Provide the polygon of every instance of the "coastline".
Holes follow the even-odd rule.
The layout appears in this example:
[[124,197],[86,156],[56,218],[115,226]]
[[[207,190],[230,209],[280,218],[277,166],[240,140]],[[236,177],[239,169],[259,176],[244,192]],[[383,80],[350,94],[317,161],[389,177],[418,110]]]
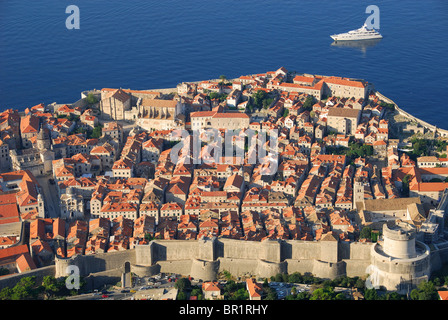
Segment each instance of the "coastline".
[[409,119],[409,120],[417,122],[420,125],[426,129],[436,134],[439,133],[441,137],[448,137],[448,130],[440,128],[429,123],[414,116],[400,108],[393,100],[385,96],[379,92],[375,90],[375,95],[385,102],[390,103],[394,105],[396,111],[401,115]]
[[[396,102],[374,89],[374,93],[377,97],[386,102],[394,105],[395,111],[400,115],[406,118],[410,121],[416,122],[421,126],[427,130],[434,133],[434,138],[440,137],[444,138],[448,138],[448,129],[440,128],[423,120],[420,119],[406,111],[400,108]],[[81,92],[81,99],[75,102],[67,105],[75,106],[79,106],[83,105],[83,100],[90,92],[94,93],[98,93],[100,91],[97,89],[92,89],[90,90],[85,90]],[[168,94],[173,92],[177,92],[177,88],[176,87],[172,88],[168,88],[146,89],[141,91],[153,91]],[[208,79],[210,80],[192,81],[186,81],[189,83],[199,83],[205,81],[218,81],[221,79]],[[236,79],[228,79],[229,82]],[[60,104],[55,102],[52,104]]]

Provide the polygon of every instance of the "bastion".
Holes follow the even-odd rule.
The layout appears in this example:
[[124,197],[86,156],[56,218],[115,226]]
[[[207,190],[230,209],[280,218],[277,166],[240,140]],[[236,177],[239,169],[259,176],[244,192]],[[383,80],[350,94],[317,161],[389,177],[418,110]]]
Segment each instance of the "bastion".
[[407,223],[402,221],[396,222],[389,222],[383,226],[383,240],[372,246],[371,257],[371,265],[369,268],[369,278],[367,284],[368,287],[378,288],[382,286],[388,290],[398,291],[400,293],[407,293],[421,282],[429,279],[431,271],[431,255],[430,248],[422,242],[416,240],[416,231],[414,227]]
[[355,276],[365,276],[366,268],[370,263],[370,255],[365,254],[373,244],[350,245],[340,242],[334,238],[329,241],[265,240],[260,242],[252,241],[245,241],[222,238],[213,238],[205,240],[153,240],[147,245],[138,245],[133,249],[119,252],[80,256],[64,259],[56,258],[56,276],[67,276],[67,266],[74,265],[78,267],[81,276],[87,276],[110,270],[121,271],[126,262],[131,263],[131,272],[141,276],[150,276],[160,272],[169,273],[175,273],[206,281],[217,279],[219,273],[225,270],[238,277],[251,276],[264,278],[273,276],[279,273],[311,273],[319,277],[332,279],[342,275]]

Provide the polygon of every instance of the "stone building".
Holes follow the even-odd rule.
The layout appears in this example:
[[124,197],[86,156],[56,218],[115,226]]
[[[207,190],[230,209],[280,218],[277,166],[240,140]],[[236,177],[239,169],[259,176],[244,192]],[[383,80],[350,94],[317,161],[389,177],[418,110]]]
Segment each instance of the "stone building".
[[250,122],[250,118],[247,114],[235,112],[224,113],[213,111],[201,111],[195,112],[190,114],[191,120],[191,125],[192,130],[199,130],[208,128],[237,130],[238,129],[245,129],[249,128]]
[[359,123],[361,111],[360,110],[347,108],[339,108],[333,107],[329,109],[327,119],[327,131],[334,131],[338,133],[349,135],[353,135],[354,134]]
[[360,98],[365,99],[369,89],[369,87],[367,83],[363,81],[353,80],[345,78],[337,77],[325,77],[324,81],[326,85],[326,89],[325,91],[327,95],[331,96],[351,98],[359,99]]
[[148,99],[142,99],[139,108],[139,116],[137,120],[137,125],[143,129],[148,131],[153,129],[158,130],[167,130],[174,129],[186,121],[183,114],[184,104],[177,100]]
[[60,196],[60,205],[61,217],[67,219],[83,219],[85,214],[84,207],[84,200],[82,195],[76,193],[70,186],[66,191],[66,193]]
[[25,148],[31,148],[32,146],[32,138],[37,137],[37,136],[39,132],[39,125],[40,127],[39,121],[40,123],[39,118],[33,115],[27,115],[21,119],[20,125],[20,129],[22,142],[22,146]]
[[117,120],[125,120],[125,112],[131,110],[131,98],[130,94],[126,93],[121,89],[117,89],[111,92],[104,90],[101,91],[100,109],[102,118],[106,119]]

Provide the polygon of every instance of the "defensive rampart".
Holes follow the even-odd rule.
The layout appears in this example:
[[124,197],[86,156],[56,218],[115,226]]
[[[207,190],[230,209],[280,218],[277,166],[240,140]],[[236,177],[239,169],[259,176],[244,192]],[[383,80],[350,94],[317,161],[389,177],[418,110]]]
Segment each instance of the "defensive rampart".
[[388,98],[377,91],[374,93],[382,100],[388,103],[390,103],[394,105],[396,111],[401,115],[409,119],[418,123],[423,127],[432,132],[436,132],[440,134],[443,138],[448,136],[448,130],[439,128],[433,125],[414,116],[400,108],[394,101],[389,98]]
[[[62,277],[68,275],[67,266],[76,265],[79,269],[80,275],[87,278],[88,283],[91,288],[120,281],[120,274],[124,272],[126,263],[130,264],[132,272],[140,276],[151,276],[161,272],[181,274],[206,281],[216,279],[219,273],[225,270],[238,277],[252,276],[264,278],[281,273],[311,273],[317,277],[333,279],[339,276],[364,276],[372,273],[371,266],[376,264],[381,273],[387,272],[393,274],[395,279],[409,279],[410,273],[419,274],[435,261],[435,268],[431,268],[432,272],[448,261],[448,251],[445,247],[426,253],[427,257],[418,266],[404,261],[397,265],[398,260],[385,261],[386,259],[379,256],[372,256],[376,244],[368,243],[329,241],[268,240],[257,242],[217,238],[209,240],[154,240],[148,245],[137,245],[134,249],[116,252],[74,257],[67,259],[56,258],[55,265],[16,275],[7,276],[0,279],[0,288],[14,286],[22,276],[37,275],[40,279],[47,274]],[[383,282],[388,280],[382,277]]]

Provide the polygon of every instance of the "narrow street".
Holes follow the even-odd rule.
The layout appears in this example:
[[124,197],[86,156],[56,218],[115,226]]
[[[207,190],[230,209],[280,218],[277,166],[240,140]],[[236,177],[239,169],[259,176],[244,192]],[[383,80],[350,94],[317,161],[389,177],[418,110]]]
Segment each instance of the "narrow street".
[[45,207],[46,218],[55,218],[60,217],[60,213],[58,193],[55,184],[49,183],[52,178],[51,174],[46,176],[41,176],[36,178],[38,182],[42,188],[43,192]]

